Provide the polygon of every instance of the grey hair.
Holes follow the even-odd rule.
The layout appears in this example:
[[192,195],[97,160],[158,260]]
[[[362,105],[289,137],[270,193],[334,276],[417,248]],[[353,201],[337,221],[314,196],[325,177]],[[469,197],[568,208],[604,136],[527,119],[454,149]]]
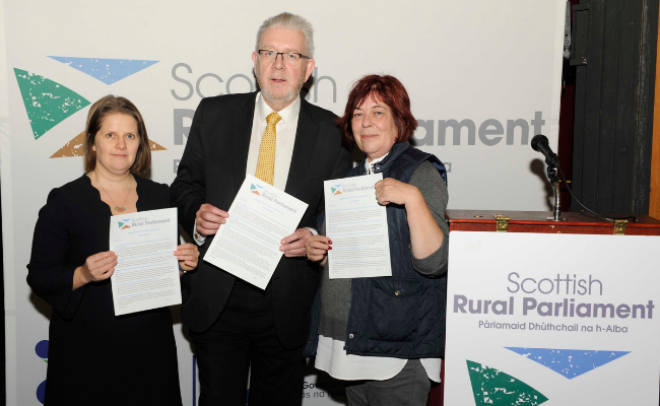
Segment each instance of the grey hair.
[[264,21],[258,31],[255,52],[258,52],[262,36],[267,29],[278,27],[299,30],[304,34],[306,45],[305,55],[313,59],[314,54],[313,31],[312,25],[307,20],[300,16],[286,12],[283,12]]

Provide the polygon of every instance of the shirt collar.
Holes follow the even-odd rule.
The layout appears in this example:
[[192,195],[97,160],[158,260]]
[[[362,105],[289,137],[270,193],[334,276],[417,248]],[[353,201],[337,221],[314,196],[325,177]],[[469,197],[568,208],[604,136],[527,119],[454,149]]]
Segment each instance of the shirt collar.
[[374,165],[384,160],[389,154],[389,151],[388,153],[381,157],[375,159],[370,162],[366,158],[365,161],[365,168],[366,174],[373,174],[374,172]]
[[[290,125],[299,115],[300,110],[301,106],[301,100],[299,94],[294,101],[288,106],[282,110],[277,113],[281,116],[281,121],[285,124]],[[265,102],[262,96],[261,92],[259,92],[257,101],[258,111],[260,121],[265,121],[268,115],[275,111]]]

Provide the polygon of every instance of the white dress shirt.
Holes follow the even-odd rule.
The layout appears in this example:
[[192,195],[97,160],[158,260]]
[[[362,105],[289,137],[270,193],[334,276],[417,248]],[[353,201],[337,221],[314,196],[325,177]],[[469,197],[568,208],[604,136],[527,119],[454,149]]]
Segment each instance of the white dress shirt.
[[[285,189],[294,147],[301,104],[301,100],[299,95],[294,102],[279,112],[281,119],[276,125],[276,144],[273,186],[283,191]],[[246,173],[255,176],[258,158],[262,137],[267,125],[266,117],[274,111],[265,101],[259,91],[256,98],[253,122],[246,169]],[[197,232],[195,223],[193,237],[196,243],[200,246],[204,244],[206,237]],[[311,231],[316,234],[315,230]]]

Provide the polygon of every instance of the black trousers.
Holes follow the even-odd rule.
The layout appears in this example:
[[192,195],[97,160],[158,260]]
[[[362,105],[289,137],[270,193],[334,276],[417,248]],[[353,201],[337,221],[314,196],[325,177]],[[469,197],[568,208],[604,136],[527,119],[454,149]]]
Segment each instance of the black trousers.
[[302,401],[302,388],[304,376],[304,360],[302,356],[303,346],[288,350],[280,344],[275,331],[272,312],[272,302],[270,294],[237,279],[229,299],[219,318],[210,329],[202,333],[190,332],[198,362],[200,386],[199,406],[244,406],[246,402],[246,393],[248,374],[251,374],[247,402],[251,406],[300,406]]

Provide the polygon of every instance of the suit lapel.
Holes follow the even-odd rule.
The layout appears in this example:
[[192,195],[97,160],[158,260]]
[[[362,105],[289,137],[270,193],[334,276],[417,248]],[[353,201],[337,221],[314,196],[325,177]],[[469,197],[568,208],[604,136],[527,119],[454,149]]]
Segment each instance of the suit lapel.
[[254,117],[256,93],[250,93],[245,100],[234,113],[234,126],[230,135],[232,147],[232,163],[235,188],[237,192],[245,178],[252,128]]
[[300,198],[304,191],[304,181],[308,172],[313,159],[313,154],[319,133],[319,128],[317,124],[313,122],[309,104],[306,100],[301,99],[301,106],[294,147],[291,163],[286,185],[285,191],[290,194]]

